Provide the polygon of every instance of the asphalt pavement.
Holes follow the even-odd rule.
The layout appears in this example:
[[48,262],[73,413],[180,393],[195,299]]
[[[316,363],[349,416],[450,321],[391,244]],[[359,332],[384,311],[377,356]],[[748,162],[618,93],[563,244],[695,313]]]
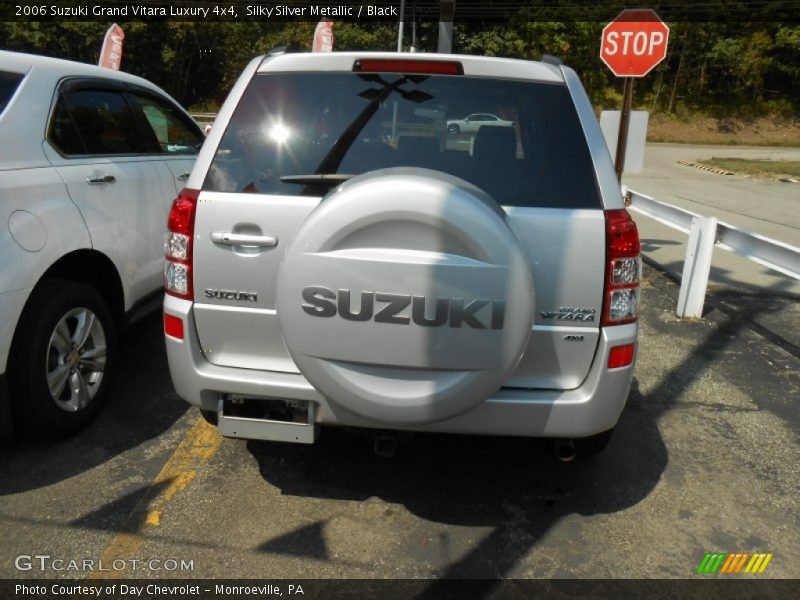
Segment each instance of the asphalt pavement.
[[[600,456],[561,464],[546,441],[419,434],[391,459],[374,456],[369,440],[344,430],[326,429],[315,447],[222,439],[176,396],[169,380],[158,314],[128,331],[121,340],[122,357],[105,411],[83,434],[59,443],[18,443],[0,447],[0,578],[105,577],[121,574],[96,571],[97,561],[125,561],[124,575],[132,577],[316,577],[320,578],[411,577],[657,577],[692,578],[706,552],[767,552],[775,555],[761,578],[800,578],[800,414],[800,349],[778,342],[752,319],[785,298],[733,308],[711,302],[703,321],[680,321],[673,316],[678,286],[662,272],[645,267],[640,347],[631,397],[608,449]],[[93,572],[44,569],[20,570],[19,555],[95,561]]]

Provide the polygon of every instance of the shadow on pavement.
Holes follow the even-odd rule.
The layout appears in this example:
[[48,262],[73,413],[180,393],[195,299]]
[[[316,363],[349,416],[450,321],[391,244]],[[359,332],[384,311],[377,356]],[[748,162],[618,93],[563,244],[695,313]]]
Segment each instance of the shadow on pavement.
[[[369,443],[361,437],[336,430],[326,430],[316,446],[305,447],[249,441],[247,448],[258,462],[262,478],[285,494],[316,498],[363,501],[375,495],[388,503],[399,503],[414,515],[435,523],[494,528],[492,532],[460,558],[437,573],[442,578],[509,577],[555,522],[570,514],[591,515],[619,512],[635,505],[651,494],[668,465],[669,453],[658,427],[660,417],[686,398],[688,391],[712,365],[729,363],[735,385],[747,386],[758,380],[740,362],[750,363],[746,357],[730,357],[727,349],[766,307],[754,306],[744,314],[728,314],[717,310],[704,325],[662,316],[673,312],[678,287],[663,274],[647,269],[648,287],[644,299],[642,348],[673,335],[687,336],[692,342],[692,350],[650,387],[646,397],[641,393],[636,379],[611,443],[603,454],[566,464],[557,462],[545,440],[437,435],[418,435],[395,459],[385,460],[373,455]],[[760,406],[786,418],[785,406]],[[426,591],[436,597],[436,582]],[[494,584],[489,582],[485,591],[488,595]]]
[[[262,477],[284,494],[325,499],[364,501],[373,496],[394,504],[400,504],[420,518],[442,524],[496,528],[478,546],[443,572],[442,577],[505,577],[558,518],[574,513],[585,515],[614,512],[628,508],[645,498],[654,488],[666,466],[668,455],[652,412],[641,409],[645,402],[635,381],[628,406],[605,453],[598,457],[584,457],[571,463],[558,462],[547,440],[435,434],[417,434],[411,443],[402,444],[395,459],[381,458],[373,454],[371,441],[355,432],[327,428],[314,447],[249,441],[247,448],[258,461]],[[292,552],[315,546],[305,535]],[[279,540],[266,541],[261,548],[268,549]]]
[[643,252],[647,252],[655,250],[665,246],[669,246],[680,245],[680,243],[672,240],[662,239],[650,239],[644,238],[640,240],[641,247]]
[[[763,274],[773,276],[776,282],[768,288],[760,287],[742,282],[732,277],[732,272],[728,269],[712,266],[710,272],[708,291],[704,308],[704,317],[715,308],[734,320],[743,323],[750,329],[794,356],[800,359],[800,330],[797,326],[797,320],[800,313],[800,296],[790,291],[791,281],[789,277],[768,269],[763,269]],[[664,271],[664,275],[680,286],[680,276],[683,266],[682,261],[659,265],[645,256],[644,261],[649,265]]]
[[96,419],[84,430],[73,437],[59,442],[24,442],[8,443],[0,447],[0,496],[35,489],[53,484],[84,472],[148,440],[158,437],[172,426],[187,409],[188,405],[177,397],[172,390],[165,352],[160,311],[143,319],[122,333],[118,342],[118,361],[106,404]]

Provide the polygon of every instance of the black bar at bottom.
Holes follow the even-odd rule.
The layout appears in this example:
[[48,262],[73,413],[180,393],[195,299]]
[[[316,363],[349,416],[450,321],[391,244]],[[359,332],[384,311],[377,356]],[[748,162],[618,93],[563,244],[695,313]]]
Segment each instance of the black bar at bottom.
[[179,598],[183,599],[216,600],[261,598],[265,599],[342,600],[346,599],[371,600],[431,600],[436,599],[469,600],[476,599],[529,600],[540,597],[572,599],[579,598],[646,598],[652,600],[671,598],[700,598],[704,600],[738,598],[800,598],[800,580],[765,580],[741,577],[710,575],[699,575],[692,579],[612,580],[571,580],[463,579],[451,580],[417,579],[390,580],[384,579],[300,579],[222,580],[184,579],[177,580],[139,579],[75,580],[0,580],[0,598],[35,598],[41,600],[92,598],[104,600],[139,598],[150,600]]

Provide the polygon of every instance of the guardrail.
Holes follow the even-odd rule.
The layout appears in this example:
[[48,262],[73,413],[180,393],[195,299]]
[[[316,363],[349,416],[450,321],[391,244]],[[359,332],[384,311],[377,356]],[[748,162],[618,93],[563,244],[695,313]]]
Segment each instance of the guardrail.
[[217,113],[189,113],[192,118],[199,122],[212,122],[217,118]]
[[714,217],[707,217],[652,198],[623,186],[626,203],[633,210],[689,235],[676,314],[681,317],[701,317],[713,252],[715,246],[736,254],[796,279],[800,279],[800,248],[753,233],[723,222]]

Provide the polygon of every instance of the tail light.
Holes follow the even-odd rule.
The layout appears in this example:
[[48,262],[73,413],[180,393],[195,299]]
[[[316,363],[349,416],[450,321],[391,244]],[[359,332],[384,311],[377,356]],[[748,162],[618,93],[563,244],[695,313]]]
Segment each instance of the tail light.
[[641,275],[640,242],[636,225],[625,209],[605,211],[606,235],[606,268],[602,325],[617,325],[636,321],[638,316],[639,287]]
[[165,249],[166,253],[164,269],[164,278],[165,292],[173,296],[186,299],[192,299],[193,295],[192,276],[192,256],[194,227],[197,199],[200,191],[191,189],[183,189],[173,203],[168,219],[168,235]]

